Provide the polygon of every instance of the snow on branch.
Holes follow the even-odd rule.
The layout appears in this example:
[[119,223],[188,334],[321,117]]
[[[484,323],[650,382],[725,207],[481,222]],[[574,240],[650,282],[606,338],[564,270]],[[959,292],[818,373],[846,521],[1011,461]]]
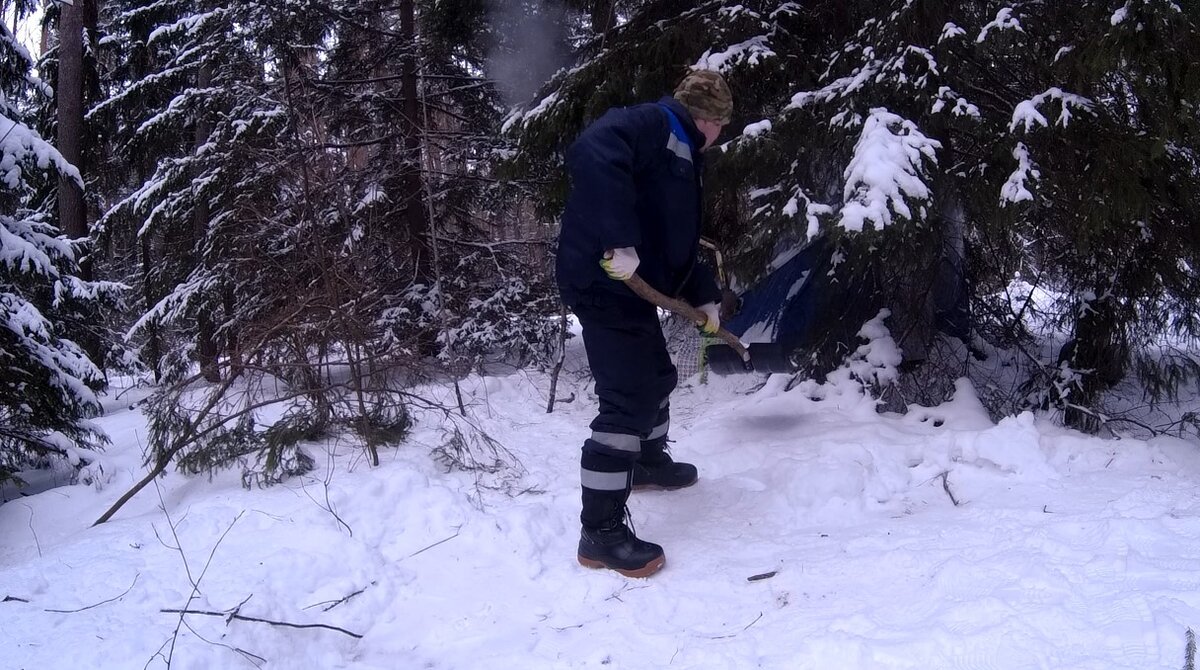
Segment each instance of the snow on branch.
[[980,119],[981,115],[978,107],[956,93],[949,86],[941,86],[936,96],[936,99],[931,109],[931,114],[939,114],[946,106],[947,102],[953,102],[953,106],[951,110],[952,115],[957,117],[962,116],[968,116],[976,119]]
[[153,45],[167,37],[182,32],[191,36],[195,36],[206,27],[209,22],[222,19],[229,11],[222,9],[208,12],[187,15],[173,23],[162,25],[154,29],[147,38],[147,45]]
[[55,231],[50,225],[27,219],[16,219],[0,215],[0,264],[22,273],[35,273],[48,278],[59,278],[59,272],[55,264],[61,261],[74,262],[75,257],[69,241],[52,235]]
[[78,169],[67,161],[56,148],[47,142],[34,130],[0,113],[0,183],[15,191],[21,182],[21,165],[31,160],[35,162],[38,168],[46,170],[52,163],[59,173],[71,178],[82,187],[83,181]]
[[[53,97],[53,92],[51,87],[31,72],[36,66],[35,60],[28,51],[13,34],[4,22],[0,20],[0,53],[8,52],[18,58],[17,72],[23,72],[22,77],[26,82],[46,97]],[[5,101],[0,96],[0,110],[4,109]]]
[[1018,165],[1001,189],[1000,207],[1004,207],[1010,203],[1017,203],[1025,201],[1031,201],[1035,198],[1026,185],[1031,178],[1035,180],[1040,177],[1040,173],[1032,164],[1027,147],[1022,143],[1018,143],[1011,154],[1017,159]]
[[861,231],[868,220],[880,229],[893,223],[893,211],[905,219],[914,220],[907,200],[926,201],[932,193],[923,180],[926,163],[937,163],[936,151],[942,147],[940,143],[923,135],[915,124],[883,108],[874,108],[866,120],[852,158],[845,172],[844,203],[839,223],[846,230]]
[[987,38],[990,31],[995,30],[1015,30],[1019,32],[1024,32],[1018,20],[1012,16],[1012,8],[1008,7],[1000,9],[994,20],[985,25],[981,30],[976,39],[976,43],[983,43]]
[[1051,99],[1060,101],[1062,109],[1056,124],[1066,128],[1072,118],[1071,106],[1086,112],[1091,112],[1095,105],[1089,99],[1075,94],[1067,93],[1056,87],[1054,87],[1028,100],[1023,101],[1015,107],[1009,129],[1014,132],[1018,126],[1023,124],[1026,132],[1038,125],[1044,127],[1048,126],[1048,120],[1039,112],[1039,107],[1047,101]]
[[802,108],[814,102],[823,103],[850,96],[875,79],[878,72],[878,67],[876,63],[870,63],[856,69],[851,75],[838,79],[816,91],[804,91],[797,93],[792,97],[788,108]]
[[558,103],[559,97],[559,91],[555,91],[540,100],[536,106],[529,110],[524,112],[515,109],[504,121],[502,127],[502,132],[507,133],[515,125],[527,126],[530,122],[548,112]]
[[1115,11],[1110,18],[1110,23],[1113,27],[1125,21],[1131,8],[1131,2],[1126,2],[1124,6]]
[[965,35],[966,31],[952,22],[947,22],[944,26],[938,41],[940,43],[946,40],[951,39]]
[[738,65],[744,63],[755,66],[767,59],[776,57],[777,53],[769,47],[767,35],[759,35],[718,52],[710,50],[705,52],[694,65],[693,68],[725,72]]

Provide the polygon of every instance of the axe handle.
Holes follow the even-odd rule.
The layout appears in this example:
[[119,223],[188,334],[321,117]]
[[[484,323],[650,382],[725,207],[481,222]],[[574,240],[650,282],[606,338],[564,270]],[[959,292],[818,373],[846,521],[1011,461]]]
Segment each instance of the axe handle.
[[[684,301],[666,296],[649,285],[634,272],[629,279],[624,280],[626,285],[636,294],[656,306],[667,310],[691,321],[698,326],[703,326],[707,320],[706,314]],[[719,327],[715,335],[724,341],[739,354],[744,361],[749,361],[749,354],[746,348],[737,337],[722,327]]]

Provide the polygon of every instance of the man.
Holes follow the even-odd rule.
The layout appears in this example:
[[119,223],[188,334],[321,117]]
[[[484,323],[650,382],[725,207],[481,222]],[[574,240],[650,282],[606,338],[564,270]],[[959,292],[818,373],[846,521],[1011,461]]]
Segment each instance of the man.
[[626,502],[632,488],[676,489],[693,485],[698,479],[695,466],[674,461],[665,449],[669,424],[669,396],[677,382],[677,372],[669,357],[655,307],[637,296],[623,282],[635,272],[657,291],[686,300],[706,314],[705,332],[715,333],[719,325],[718,304],[721,294],[710,270],[697,263],[701,221],[703,164],[701,151],[713,144],[732,114],[732,96],[724,79],[717,72],[696,70],[681,80],[673,95],[654,103],[612,109],[585,129],[566,155],[572,186],[562,220],[557,265],[558,284],[564,301],[579,319],[600,406],[581,456],[582,511],[578,561],[585,566],[612,569],[631,577],[647,577],[663,567],[666,557],[661,546],[638,539],[626,522]]

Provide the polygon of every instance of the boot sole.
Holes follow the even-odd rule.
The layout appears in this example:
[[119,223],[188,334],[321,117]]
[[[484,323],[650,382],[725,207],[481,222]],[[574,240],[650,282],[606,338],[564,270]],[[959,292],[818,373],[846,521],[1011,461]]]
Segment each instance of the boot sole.
[[698,483],[698,479],[689,483],[678,486],[666,486],[655,484],[633,484],[631,490],[636,491],[671,491],[678,490],[690,487]]
[[611,569],[627,577],[634,578],[646,578],[660,571],[665,565],[665,555],[654,559],[641,568],[631,569],[618,568],[610,566],[600,561],[591,559],[578,555],[578,562],[583,566],[594,569]]

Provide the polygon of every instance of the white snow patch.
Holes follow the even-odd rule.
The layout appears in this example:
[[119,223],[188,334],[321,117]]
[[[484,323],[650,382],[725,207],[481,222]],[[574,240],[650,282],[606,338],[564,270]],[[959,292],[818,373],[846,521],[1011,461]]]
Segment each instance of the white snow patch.
[[743,129],[742,135],[748,137],[756,137],[768,132],[772,129],[772,124],[769,119],[765,119],[748,125]]

